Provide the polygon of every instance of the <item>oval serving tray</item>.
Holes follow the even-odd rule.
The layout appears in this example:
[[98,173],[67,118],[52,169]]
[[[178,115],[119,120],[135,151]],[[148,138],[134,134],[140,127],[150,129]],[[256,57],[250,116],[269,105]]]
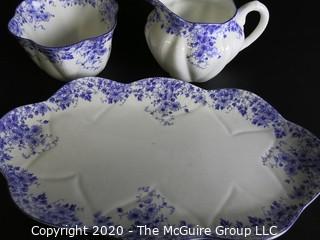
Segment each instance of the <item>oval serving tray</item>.
[[[83,78],[66,85],[47,101],[18,108],[10,112],[0,120],[0,169],[7,181],[13,201],[27,214],[41,222],[58,227],[121,225],[126,229],[124,239],[143,239],[135,233],[137,225],[160,227],[164,225],[177,226],[230,227],[267,228],[273,226],[277,227],[276,235],[267,237],[251,235],[247,239],[271,239],[285,233],[293,224],[302,212],[320,193],[320,140],[304,129],[286,120],[266,102],[252,93],[235,89],[226,89],[206,91],[185,82],[163,78],[146,79],[130,84],[123,84],[100,78]],[[232,239],[236,236],[226,235],[221,238]]]

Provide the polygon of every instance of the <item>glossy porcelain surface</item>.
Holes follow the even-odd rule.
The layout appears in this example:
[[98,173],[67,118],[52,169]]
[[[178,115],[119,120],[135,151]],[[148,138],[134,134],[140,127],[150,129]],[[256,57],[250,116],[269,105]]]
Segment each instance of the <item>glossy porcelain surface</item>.
[[[153,227],[170,226],[239,227],[255,228],[277,226],[276,237],[288,230],[297,219],[305,207],[316,198],[320,190],[320,140],[304,129],[286,120],[266,102],[252,93],[235,89],[226,89],[206,91],[182,81],[162,78],[145,79],[131,84],[123,84],[100,78],[83,78],[66,85],[47,101],[18,108],[10,112],[0,120],[0,170],[7,180],[11,195],[16,204],[26,213],[39,221],[56,226],[101,226],[120,225],[125,228],[123,239],[143,239],[135,233],[137,224]],[[258,236],[252,235],[246,239],[263,239]],[[186,239],[177,237],[165,239]],[[224,237],[228,239],[235,239],[231,236]],[[153,239],[164,239],[159,236]]]
[[105,67],[109,58],[111,50],[113,33],[116,23],[116,18],[118,6],[115,0],[25,0],[17,7],[15,15],[9,23],[9,29],[19,41],[37,65],[53,77],[65,81],[87,76],[94,76],[101,72]]
[[[247,47],[257,39],[264,32],[269,20],[269,13],[266,7],[261,3],[257,1],[253,1],[244,5],[237,10],[232,0],[200,0],[196,1],[188,0],[147,0],[156,7],[149,15],[145,29],[146,40],[153,55],[158,62],[171,76],[190,82],[204,82],[216,76],[239,52]],[[251,11],[256,11],[260,13],[260,22],[256,28],[249,36],[245,37],[244,32],[244,28],[246,17]]]

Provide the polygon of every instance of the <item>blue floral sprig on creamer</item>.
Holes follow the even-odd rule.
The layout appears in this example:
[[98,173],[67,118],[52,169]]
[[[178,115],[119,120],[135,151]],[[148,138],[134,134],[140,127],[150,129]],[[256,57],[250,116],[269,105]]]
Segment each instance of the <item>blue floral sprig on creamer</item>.
[[161,29],[167,33],[173,35],[185,38],[186,40],[189,51],[187,57],[188,61],[192,64],[203,69],[208,67],[208,62],[213,58],[217,59],[221,58],[221,54],[216,45],[219,38],[226,38],[231,33],[235,34],[239,38],[243,37],[243,31],[239,24],[233,19],[225,23],[220,24],[216,24],[189,22],[181,18],[172,12],[167,8],[164,5],[156,3],[156,1],[150,1],[159,6],[149,15],[147,27],[150,27],[152,23],[160,24]]

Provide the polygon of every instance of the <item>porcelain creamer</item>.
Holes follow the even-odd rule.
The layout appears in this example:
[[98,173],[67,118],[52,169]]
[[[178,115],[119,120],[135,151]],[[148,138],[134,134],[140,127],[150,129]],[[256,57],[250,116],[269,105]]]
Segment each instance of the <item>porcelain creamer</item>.
[[[239,52],[247,47],[252,43],[264,32],[269,20],[269,13],[265,5],[257,1],[250,2],[237,9],[233,1],[229,0],[148,0],[156,7],[149,16],[145,29],[145,34],[148,45],[153,55],[160,65],[173,77],[190,82],[204,82],[211,79],[219,73]],[[260,21],[258,25],[255,29],[249,36],[245,37],[244,28],[247,14],[253,11],[260,12]]]

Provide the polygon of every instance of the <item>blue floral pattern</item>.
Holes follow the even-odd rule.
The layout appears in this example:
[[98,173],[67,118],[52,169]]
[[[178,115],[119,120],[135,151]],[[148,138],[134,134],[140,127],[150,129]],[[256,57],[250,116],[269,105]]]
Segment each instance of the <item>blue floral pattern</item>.
[[164,80],[160,83],[156,79],[145,82],[138,82],[134,91],[134,94],[138,101],[142,101],[146,99],[151,99],[151,104],[145,108],[145,111],[149,113],[162,123],[164,125],[172,125],[174,121],[174,113],[181,112],[188,113],[189,109],[187,105],[179,101],[179,98],[183,96],[188,96],[193,99],[194,103],[200,103],[205,104],[205,102],[201,102],[201,99],[204,99],[204,93],[200,88],[187,87],[183,82],[177,81]]
[[59,0],[62,4],[64,7],[79,6],[85,7],[86,5],[90,5],[94,8],[98,7],[102,17],[102,20],[106,22],[106,23],[110,23],[114,21],[114,17],[116,14],[118,10],[117,4],[115,0],[108,0],[110,1],[102,0]]
[[[75,61],[75,64],[81,66],[81,69],[90,70],[94,71],[100,69],[105,60],[104,56],[108,56],[111,51],[111,43],[115,25],[118,6],[115,0],[59,0],[55,1],[49,0],[24,0],[18,7],[14,16],[9,23],[9,29],[14,35],[18,37],[21,44],[30,54],[36,58],[39,52],[48,58],[53,64],[61,64],[65,61]],[[60,3],[65,8],[76,6],[80,6],[84,7],[88,5],[99,10],[101,17],[101,21],[106,22],[106,33],[102,35],[73,44],[69,46],[57,47],[44,47],[26,38],[25,26],[27,25],[32,27],[36,30],[46,30],[45,24],[56,16],[47,10],[50,7],[54,7]]]
[[134,240],[140,237],[138,231],[137,226],[147,226],[151,228],[159,227],[165,225],[168,221],[168,216],[170,216],[175,212],[175,208],[169,204],[163,196],[158,192],[150,187],[141,187],[138,189],[138,193],[136,197],[136,207],[128,210],[121,207],[117,208],[117,213],[120,220],[125,219],[129,221],[129,226],[126,230],[127,234],[125,235],[125,239]]
[[[121,208],[117,209],[120,217],[125,217],[132,222],[130,229],[135,230],[137,225],[145,225],[151,228],[157,227],[161,224],[165,224],[168,220],[168,216],[173,214],[175,210],[174,206],[170,206],[164,197],[159,193],[155,190],[149,187],[142,187],[138,189],[138,195],[136,196],[136,200],[138,208],[128,210],[130,211],[125,211]],[[166,212],[166,214],[163,213]]]
[[209,92],[210,97],[213,101],[212,107],[217,110],[221,110],[228,111],[236,110],[244,117],[248,120],[254,125],[259,126],[266,128],[268,127],[273,128],[276,137],[281,138],[285,136],[284,128],[285,122],[279,113],[270,105],[259,97],[250,93],[235,89],[221,89],[223,90],[213,91]]
[[[70,108],[75,108],[81,101],[90,102],[98,101],[110,105],[116,104],[121,106],[126,103],[128,99],[134,99],[145,106],[145,112],[158,121],[162,126],[169,127],[175,123],[175,116],[181,113],[186,114],[190,113],[190,104],[207,107],[213,111],[222,111],[227,114],[237,112],[252,124],[258,127],[272,129],[276,142],[262,158],[262,163],[266,167],[281,171],[286,177],[283,183],[288,191],[287,197],[273,200],[269,206],[262,206],[260,215],[254,216],[249,215],[244,219],[221,219],[220,224],[224,226],[243,227],[269,226],[276,225],[279,233],[288,230],[303,210],[320,192],[320,140],[304,129],[283,119],[272,107],[263,100],[252,93],[235,89],[225,89],[210,91],[206,91],[185,82],[170,79],[160,78],[147,79],[130,84],[123,84],[100,78],[86,78],[74,81],[66,85],[46,102],[27,106],[16,109],[4,116],[0,121],[0,169],[8,181],[10,191],[15,202],[25,211],[29,214],[44,222],[58,226],[69,225],[83,225],[78,214],[84,207],[62,200],[50,202],[46,193],[35,194],[30,192],[30,188],[37,188],[41,183],[34,174],[22,168],[10,165],[12,158],[28,159],[52,148],[59,144],[59,139],[51,135],[49,129],[50,122],[47,117],[49,113],[64,111]],[[168,202],[161,194],[151,187],[140,187],[138,192],[134,206],[125,207],[121,206],[115,209],[116,213],[111,216],[100,211],[95,213],[93,217],[93,224],[100,226],[116,226],[123,221],[128,222],[126,239],[134,240],[143,238],[137,237],[135,229],[138,224],[153,227],[166,225],[171,217],[175,215],[175,207]],[[182,219],[178,226],[191,225]]]
[[51,110],[44,102],[39,104],[31,105],[21,108],[19,108],[11,112],[4,117],[2,119],[0,123],[1,136],[0,146],[1,154],[0,163],[4,162],[11,159],[13,157],[8,153],[15,148],[18,148],[22,153],[23,157],[27,159],[42,152],[46,151],[54,147],[58,140],[57,138],[53,136],[49,133],[48,128],[49,120],[37,120],[33,125],[26,123],[31,119],[45,116],[45,114]]
[[190,51],[187,56],[188,61],[192,64],[203,69],[208,67],[208,61],[213,58],[217,59],[221,58],[221,54],[216,44],[219,38],[226,38],[231,33],[236,34],[237,38],[242,38],[244,35],[243,30],[234,18],[225,23],[220,24],[200,23],[188,22],[178,16],[156,0],[147,0],[158,7],[150,15],[148,19],[147,28],[156,23],[159,24],[162,30],[169,34],[185,38]]
[[17,36],[21,38],[24,34],[24,25],[27,24],[31,26],[36,30],[38,29],[45,30],[43,23],[48,22],[55,16],[51,13],[46,10],[47,4],[51,6],[53,5],[53,1],[43,0],[25,0],[17,7],[15,16],[9,23],[9,30]]
[[88,5],[94,8],[98,8],[101,15],[101,20],[107,23],[111,24],[115,22],[114,16],[117,14],[118,8],[117,4],[115,0],[59,0],[55,1],[51,0],[24,0],[17,8],[14,18],[9,22],[9,27],[10,31],[18,37],[23,37],[25,32],[24,26],[27,24],[33,27],[35,31],[38,29],[45,30],[44,23],[48,22],[56,16],[48,11],[48,7],[54,7],[58,4],[61,4],[65,8],[76,6],[80,6],[84,7]]
[[82,223],[76,215],[79,210],[76,205],[69,204],[62,201],[56,201],[50,204],[45,193],[41,194],[31,194],[29,191],[30,188],[38,185],[38,180],[36,176],[29,172],[19,167],[14,167],[10,165],[5,165],[1,170],[5,177],[7,178],[11,195],[13,199],[21,209],[23,209],[26,213],[37,217],[37,219],[45,223],[57,226],[82,226]]
[[[168,224],[169,218],[171,216],[175,213],[175,208],[167,202],[166,198],[161,195],[162,194],[149,186],[139,187],[136,196],[135,206],[128,209],[125,207],[118,207],[116,210],[116,217],[105,216],[100,212],[94,215],[94,219],[95,218],[94,222],[96,226],[121,226],[121,224],[118,225],[114,223],[116,222],[120,223],[124,221],[128,222],[128,226],[125,230],[124,236],[121,238],[128,240],[152,240],[163,239],[164,237],[161,233],[157,236],[141,236],[137,227],[138,226],[146,226],[149,228],[160,228]],[[171,240],[185,240],[189,237],[174,236],[167,236],[164,238]],[[193,225],[189,224],[182,219],[178,225],[171,225],[176,227],[185,226],[192,227]]]
[[[56,63],[60,63],[66,60],[78,59],[76,61],[76,65],[81,65],[82,68],[89,70],[95,70],[99,69],[103,60],[103,56],[111,52],[111,46],[109,43],[111,42],[113,33],[110,33],[105,36],[98,37],[93,40],[87,40],[74,45],[70,47],[64,47],[57,49],[45,48],[41,49],[40,47],[39,51],[46,55],[51,62]],[[36,47],[35,43],[33,47]]]

